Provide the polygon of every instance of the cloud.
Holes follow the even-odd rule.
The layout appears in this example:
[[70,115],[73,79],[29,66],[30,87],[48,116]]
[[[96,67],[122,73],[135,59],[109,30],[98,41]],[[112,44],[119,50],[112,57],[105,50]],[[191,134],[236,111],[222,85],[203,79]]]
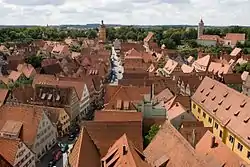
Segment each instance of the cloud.
[[28,0],[0,0],[0,20],[2,24],[39,24],[43,25],[50,24],[75,24],[98,23],[103,19],[105,23],[126,24],[197,24],[200,18],[202,17],[206,25],[233,25],[237,24],[242,25],[250,25],[250,21],[249,17],[250,13],[248,9],[250,5],[250,0],[211,0],[207,1],[195,0]]
[[26,6],[30,6],[45,5],[54,5],[56,6],[61,5],[65,3],[65,0],[3,0],[3,2],[10,4],[19,5]]

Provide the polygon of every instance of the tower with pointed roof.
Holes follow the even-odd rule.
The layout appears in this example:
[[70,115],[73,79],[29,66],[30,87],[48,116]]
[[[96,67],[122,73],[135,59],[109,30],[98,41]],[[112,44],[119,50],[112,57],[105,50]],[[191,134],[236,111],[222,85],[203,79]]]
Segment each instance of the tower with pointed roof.
[[99,41],[101,42],[105,42],[106,40],[106,25],[105,27],[104,23],[102,19],[101,24],[99,28]]
[[201,35],[202,37],[204,30],[204,23],[202,19],[201,19],[198,25],[198,34],[197,38],[199,39]]

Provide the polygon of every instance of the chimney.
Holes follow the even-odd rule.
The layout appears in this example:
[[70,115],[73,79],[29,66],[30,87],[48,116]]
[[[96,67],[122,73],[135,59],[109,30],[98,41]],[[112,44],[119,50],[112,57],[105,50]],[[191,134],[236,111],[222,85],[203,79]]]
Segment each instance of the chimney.
[[196,138],[196,132],[194,128],[192,131],[192,146],[195,147],[195,146],[196,142],[195,144]]
[[154,97],[154,82],[151,86],[150,99],[151,101]]
[[211,148],[214,148],[215,146],[215,137],[214,135],[211,139]]
[[126,145],[123,145],[123,155],[126,155],[127,154],[127,150]]

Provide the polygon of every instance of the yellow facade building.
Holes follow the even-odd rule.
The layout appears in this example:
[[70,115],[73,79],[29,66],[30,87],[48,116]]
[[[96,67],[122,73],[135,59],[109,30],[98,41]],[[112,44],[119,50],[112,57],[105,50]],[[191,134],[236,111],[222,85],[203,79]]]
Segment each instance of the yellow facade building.
[[202,82],[191,99],[192,99],[191,108],[194,115],[198,120],[203,122],[205,127],[213,127],[213,131],[214,135],[218,137],[234,152],[245,161],[250,165],[250,129],[249,131],[250,123],[250,98],[234,90],[219,82],[208,77],[206,77]]

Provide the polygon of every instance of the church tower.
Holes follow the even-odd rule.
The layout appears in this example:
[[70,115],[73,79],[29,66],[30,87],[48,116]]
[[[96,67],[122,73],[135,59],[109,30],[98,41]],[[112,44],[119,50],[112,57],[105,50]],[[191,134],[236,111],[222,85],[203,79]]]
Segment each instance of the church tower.
[[99,28],[99,41],[102,42],[106,42],[106,25],[105,27],[104,23],[102,19],[101,24]]
[[201,35],[202,36],[204,32],[204,23],[202,19],[201,19],[198,25],[198,34],[197,38],[199,39]]

